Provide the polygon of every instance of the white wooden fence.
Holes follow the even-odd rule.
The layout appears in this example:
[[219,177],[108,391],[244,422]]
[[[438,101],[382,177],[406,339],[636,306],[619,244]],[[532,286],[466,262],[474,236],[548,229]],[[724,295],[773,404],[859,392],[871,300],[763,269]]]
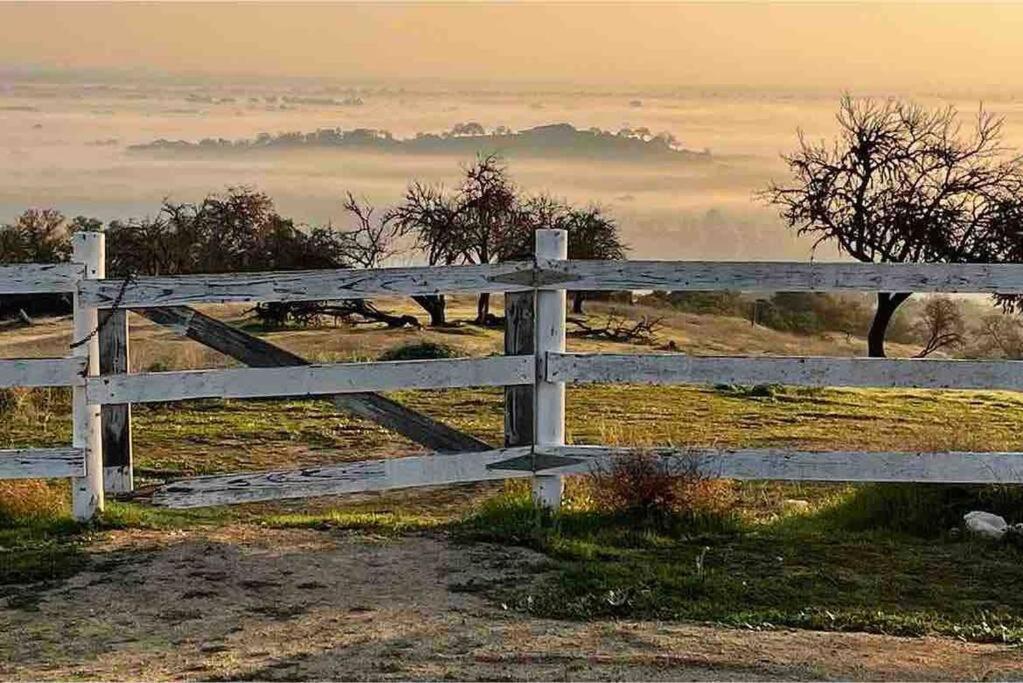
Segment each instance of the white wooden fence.
[[[90,339],[66,359],[0,361],[0,386],[73,386],[74,436],[73,448],[0,451],[0,477],[74,477],[74,514],[84,520],[103,506],[103,475],[99,420],[99,406],[216,397],[237,398],[330,395],[400,389],[522,385],[534,387],[532,443],[488,450],[369,460],[327,467],[201,477],[168,484],[154,492],[154,504],[189,507],[532,476],[538,501],[555,506],[561,498],[561,476],[585,472],[595,464],[631,451],[622,447],[565,445],[564,440],[565,384],[604,382],[664,384],[771,383],[810,386],[896,387],[1023,390],[1023,361],[1003,361],[777,357],[699,357],[680,354],[581,354],[565,352],[565,289],[593,290],[892,291],[1023,294],[1023,265],[718,263],[714,262],[568,261],[566,235],[560,231],[539,231],[534,261],[472,266],[144,277],[128,281],[103,279],[102,234],[77,234],[72,266],[0,266],[0,294],[72,291],[75,295],[75,339]],[[97,375],[97,309],[139,309],[209,303],[318,300],[461,292],[536,292],[534,353],[471,359],[403,361]],[[686,457],[709,475],[745,479],[1023,483],[1023,453],[806,451],[779,449],[712,449],[654,448],[661,458]]]
[[78,520],[90,519],[103,505],[102,460],[99,405],[88,401],[86,394],[86,377],[99,373],[99,339],[91,332],[96,329],[98,320],[97,309],[81,302],[80,287],[84,281],[104,277],[104,235],[97,233],[79,233],[73,236],[72,263],[56,265],[22,265],[0,266],[0,294],[41,294],[72,293],[74,304],[73,336],[82,342],[70,350],[71,356],[66,358],[9,360],[0,360],[0,388],[19,387],[72,387],[73,436],[71,448],[43,448],[0,450],[0,479],[71,477],[73,514]]

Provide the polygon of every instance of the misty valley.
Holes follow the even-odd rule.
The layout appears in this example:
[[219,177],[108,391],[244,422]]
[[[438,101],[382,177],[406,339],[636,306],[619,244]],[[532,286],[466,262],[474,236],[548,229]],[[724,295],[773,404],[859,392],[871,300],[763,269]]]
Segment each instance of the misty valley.
[[11,82],[0,90],[0,214],[9,219],[29,207],[50,207],[107,221],[152,213],[165,197],[188,202],[231,186],[249,186],[270,194],[285,213],[310,224],[344,220],[339,200],[347,191],[385,208],[397,202],[409,181],[452,184],[478,152],[499,152],[507,159],[514,180],[527,191],[547,193],[576,203],[601,205],[619,220],[634,257],[752,259],[807,258],[810,246],[781,227],[774,213],[753,196],[782,168],[778,154],[792,145],[798,125],[823,135],[830,131],[834,100],[811,95],[796,100],[784,93],[702,92],[652,93],[551,91],[404,90],[392,88],[257,87],[242,83],[205,87],[159,83],[61,83]]

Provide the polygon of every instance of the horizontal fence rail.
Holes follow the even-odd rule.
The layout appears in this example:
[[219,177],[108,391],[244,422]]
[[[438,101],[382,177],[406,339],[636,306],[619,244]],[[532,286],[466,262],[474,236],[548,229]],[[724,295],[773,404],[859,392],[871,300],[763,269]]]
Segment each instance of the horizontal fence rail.
[[[630,448],[599,446],[517,447],[470,453],[420,455],[361,461],[333,466],[267,472],[204,476],[165,485],[154,494],[153,503],[162,507],[187,508],[462,483],[534,476],[538,472],[561,475],[584,474],[610,467],[614,459],[635,452],[649,453],[666,461],[666,469],[695,473],[712,478],[863,482],[996,483],[1023,481],[1023,454],[990,452],[886,452],[852,451],[814,452],[783,449],[740,449]],[[526,467],[531,460],[538,466]]]
[[546,379],[551,382],[586,383],[695,384],[776,384],[817,387],[843,387],[1023,390],[1023,361],[996,361],[917,359],[796,357],[691,356],[683,354],[611,354],[551,353],[546,356]]
[[[637,453],[649,454],[663,459],[669,471],[697,473],[705,477],[744,480],[787,480],[865,482],[992,483],[1023,482],[1023,453],[1003,452],[891,452],[869,451],[802,451],[780,448],[746,449],[723,449],[652,447],[644,448],[576,445],[537,448],[535,456],[540,466],[537,470],[547,474],[584,474],[599,468],[607,469],[617,457]],[[492,470],[512,471],[520,468],[521,459],[510,459],[489,465]],[[550,465],[544,465],[545,458],[552,461]]]
[[508,262],[495,264],[395,268],[265,272],[132,278],[128,281],[113,279],[81,281],[79,291],[83,305],[107,309],[120,300],[120,307],[130,308],[240,302],[284,302],[318,300],[340,300],[385,295],[414,295],[522,291],[532,288],[533,263],[529,262]]
[[77,285],[83,305],[109,309],[120,299],[120,307],[133,308],[240,302],[278,302],[346,299],[385,295],[417,295],[569,289],[595,291],[652,290],[677,291],[822,291],[988,293],[1023,293],[1023,264],[896,264],[840,263],[614,261],[553,261],[540,259],[536,265],[530,262],[395,268],[264,272],[132,278],[127,284],[121,279],[85,280]]
[[260,398],[421,389],[517,385],[534,383],[536,359],[529,355],[480,358],[442,359],[333,364],[270,368],[248,368],[108,375],[88,379],[86,394],[90,404],[161,402],[205,398]]
[[0,359],[0,388],[27,387],[58,387],[71,386],[84,383],[84,377],[86,366],[86,359],[79,357],[54,359],[41,358],[23,359]]
[[171,484],[160,489],[153,497],[153,504],[175,508],[187,508],[328,495],[483,481],[532,476],[530,471],[511,472],[487,469],[492,463],[529,454],[530,447],[516,447],[478,452],[451,454],[434,453],[396,458],[369,460],[331,466],[270,472],[205,476]]
[[0,450],[0,479],[49,478],[82,477],[85,472],[85,457],[83,449],[67,447],[63,448],[15,449]]
[[73,293],[84,272],[84,265],[72,263],[62,263],[60,264],[28,264],[0,265],[0,295],[60,293]]
[[540,261],[537,286],[543,289],[560,289],[595,291],[652,290],[669,291],[709,291],[732,290],[754,292],[839,291],[887,292],[1002,293],[1023,293],[1023,264],[914,264],[738,262],[658,261]]

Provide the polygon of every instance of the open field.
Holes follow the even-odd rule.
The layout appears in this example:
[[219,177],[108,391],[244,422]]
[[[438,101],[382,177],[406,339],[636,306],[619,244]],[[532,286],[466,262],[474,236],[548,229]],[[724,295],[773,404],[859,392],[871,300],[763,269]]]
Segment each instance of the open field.
[[[86,529],[69,522],[65,484],[6,483],[0,491],[0,674],[7,678],[481,678],[977,678],[1022,676],[1016,647],[1023,641],[1020,549],[967,540],[950,531],[964,510],[979,504],[1019,522],[1020,496],[1013,487],[989,488],[723,483],[709,512],[657,521],[624,518],[595,508],[592,483],[571,481],[566,510],[554,520],[536,515],[522,486],[480,485],[182,512],[153,509],[143,502],[113,502],[103,520]],[[568,390],[569,442],[878,449],[1023,450],[1023,396],[1004,392],[800,390],[777,387],[686,387],[586,386]],[[418,447],[371,424],[336,413],[326,401],[205,401],[135,407],[135,463],[143,485],[184,475],[313,465],[417,451]],[[691,353],[862,354],[863,340],[843,335],[803,337],[755,327],[739,319],[671,313],[655,345],[641,347],[570,340],[572,350],[653,351],[670,342]],[[411,341],[442,341],[471,356],[499,352],[501,332],[464,325],[445,330],[393,331],[342,328],[272,331],[266,338],[316,360],[366,359]],[[67,395],[53,391],[4,396],[0,447],[62,444],[69,438]],[[502,406],[499,391],[454,390],[395,393],[403,403],[496,444],[501,440]],[[137,369],[226,366],[226,359],[132,317],[133,364]],[[0,331],[0,357],[61,355],[70,330],[67,320],[47,320],[31,327]],[[452,318],[467,319],[473,302],[462,298],[453,303]],[[216,315],[245,325],[242,309],[219,308]]]

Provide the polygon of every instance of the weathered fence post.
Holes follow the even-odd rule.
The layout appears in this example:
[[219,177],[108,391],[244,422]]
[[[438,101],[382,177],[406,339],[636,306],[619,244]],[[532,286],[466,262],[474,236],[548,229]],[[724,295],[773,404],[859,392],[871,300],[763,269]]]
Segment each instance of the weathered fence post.
[[[112,493],[125,493],[133,490],[133,475],[131,429],[131,404],[113,404],[101,406],[102,426],[103,479],[105,492]],[[99,370],[101,374],[121,374],[129,372],[129,332],[127,311],[122,308],[109,312],[110,318],[104,322],[99,334]]]
[[[73,417],[73,446],[85,450],[85,476],[72,479],[72,501],[73,515],[76,520],[83,521],[91,519],[97,511],[102,511],[104,504],[102,447],[100,406],[87,404],[85,385],[75,385],[73,389],[72,405]],[[74,295],[73,340],[80,343],[72,349],[72,355],[87,358],[87,375],[97,375],[99,371],[99,339],[95,332],[98,325],[98,312],[96,308],[82,306],[77,288]],[[97,232],[79,232],[74,234],[72,262],[84,265],[84,279],[103,279],[105,272],[105,235]]]
[[[508,293],[504,294],[505,308],[505,326],[504,349],[505,355],[533,355],[535,347],[535,295],[533,291]],[[533,443],[534,425],[533,386],[505,386],[505,400],[504,447],[527,446]]]
[[[537,376],[535,388],[535,442],[537,446],[559,446],[564,444],[565,430],[565,384],[545,381],[546,352],[565,352],[566,308],[566,291],[562,290],[536,291],[535,350],[538,361]],[[537,259],[566,260],[568,253],[567,231],[562,230],[538,230],[535,234],[535,252]],[[559,508],[563,491],[563,481],[561,475],[537,475],[533,482],[533,496],[539,505],[551,508]]]

